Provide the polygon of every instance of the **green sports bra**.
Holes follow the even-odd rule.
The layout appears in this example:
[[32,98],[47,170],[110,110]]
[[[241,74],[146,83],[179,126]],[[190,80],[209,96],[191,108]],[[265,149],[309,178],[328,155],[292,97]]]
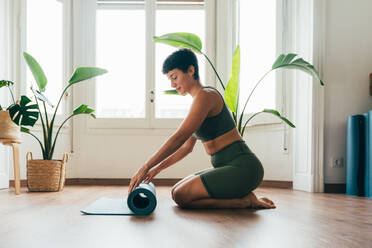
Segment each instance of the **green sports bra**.
[[[236,125],[225,103],[225,101],[222,109],[220,113],[216,115],[211,117],[207,117],[203,122],[199,128],[193,135],[195,138],[200,139],[203,143],[214,139],[226,133],[236,127]],[[222,95],[218,92],[218,90],[214,88],[209,86],[206,86],[202,88],[211,88],[217,91],[223,99]]]

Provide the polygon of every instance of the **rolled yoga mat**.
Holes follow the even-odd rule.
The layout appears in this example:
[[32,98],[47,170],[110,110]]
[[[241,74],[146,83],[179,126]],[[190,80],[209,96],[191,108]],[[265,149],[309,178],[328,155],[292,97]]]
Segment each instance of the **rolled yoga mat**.
[[130,193],[127,199],[115,199],[103,197],[94,202],[80,212],[90,215],[148,215],[152,213],[156,207],[157,204],[155,188],[154,184],[151,181],[149,184],[145,183],[142,183]]

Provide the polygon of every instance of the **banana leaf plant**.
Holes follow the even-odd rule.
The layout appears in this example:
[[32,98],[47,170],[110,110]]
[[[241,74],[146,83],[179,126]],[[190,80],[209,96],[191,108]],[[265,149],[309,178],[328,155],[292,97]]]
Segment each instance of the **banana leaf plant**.
[[[34,137],[38,142],[41,148],[44,161],[45,160],[52,160],[58,136],[61,129],[66,122],[73,117],[82,114],[88,114],[95,119],[94,110],[83,104],[74,110],[62,123],[55,134],[53,132],[55,125],[56,114],[65,93],[69,88],[75,84],[95,77],[107,73],[107,70],[96,67],[78,67],[75,71],[62,91],[57,105],[54,107],[48,99],[43,93],[44,92],[48,82],[43,70],[35,58],[25,52],[23,54],[27,64],[33,75],[37,85],[38,89],[31,88],[33,94],[36,102],[36,108],[39,114],[42,127],[43,137],[43,142],[27,128],[22,127],[21,131]],[[53,115],[49,122],[46,106],[46,104],[55,109]],[[20,104],[17,105],[22,106],[22,99]],[[14,113],[10,112],[11,116]]]
[[[253,88],[245,102],[244,106],[241,110],[238,105],[239,101],[239,86],[240,64],[240,48],[238,45],[233,54],[229,80],[225,88],[225,86],[211,61],[206,54],[202,52],[202,43],[200,38],[196,35],[192,33],[176,32],[178,33],[170,33],[159,36],[152,37],[155,42],[162,43],[178,48],[181,47],[188,48],[199,54],[202,54],[208,61],[215,73],[220,84],[224,91],[224,98],[227,105],[232,113],[233,118],[237,126],[239,133],[243,136],[246,127],[250,120],[259,114],[266,113],[274,115],[282,120],[294,129],[295,125],[290,121],[279,113],[279,111],[272,109],[263,109],[262,111],[255,113],[244,122],[243,123],[244,111],[249,101],[256,88],[269,73],[277,69],[295,69],[303,71],[310,75],[319,81],[320,85],[324,85],[313,65],[301,58],[294,58],[298,55],[292,53],[279,55],[271,67],[260,79]],[[166,90],[165,94],[178,94],[178,92],[174,90]]]
[[[37,122],[39,115],[36,104],[32,104],[32,101],[26,96],[22,95],[20,101],[16,102],[14,96],[12,89],[14,82],[7,80],[1,80],[0,83],[0,88],[5,87],[9,89],[12,99],[12,104],[5,109],[7,111],[8,111],[11,117],[13,122],[21,127],[27,126],[31,126],[32,127]],[[2,107],[0,104],[0,110],[4,110]]]

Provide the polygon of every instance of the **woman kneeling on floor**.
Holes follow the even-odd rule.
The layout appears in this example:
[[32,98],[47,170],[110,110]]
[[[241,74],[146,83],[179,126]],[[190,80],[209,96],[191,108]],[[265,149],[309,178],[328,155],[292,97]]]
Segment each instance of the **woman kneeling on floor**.
[[239,133],[221,94],[214,87],[202,86],[199,78],[198,63],[195,54],[189,49],[180,49],[168,56],[163,65],[163,72],[171,82],[171,86],[181,95],[190,94],[193,99],[190,111],[178,129],[146,163],[138,171],[132,178],[129,187],[128,194],[143,181],[148,183],[162,170],[174,164],[182,159],[192,151],[197,139],[201,140],[206,151],[211,157],[212,168],[197,172],[185,178],[172,187],[172,198],[181,208],[275,208],[275,204],[267,198],[258,199],[252,191],[258,187],[263,178],[264,172],[261,162],[248,147]]

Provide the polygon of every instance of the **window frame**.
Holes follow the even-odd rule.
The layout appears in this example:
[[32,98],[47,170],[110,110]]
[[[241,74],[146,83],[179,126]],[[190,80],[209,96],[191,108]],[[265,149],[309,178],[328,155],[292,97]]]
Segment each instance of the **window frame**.
[[[181,8],[192,9],[196,9],[205,8],[205,16],[206,34],[204,47],[206,48],[205,52],[212,61],[214,61],[214,49],[215,45],[213,44],[214,38],[214,23],[215,13],[214,9],[215,7],[214,0],[204,0],[204,7],[201,0],[191,5],[186,3],[175,3],[176,1],[163,1],[158,6],[155,0],[145,0],[144,2],[146,15],[146,57],[150,59],[146,60],[146,111],[145,118],[98,118],[94,120],[87,119],[87,127],[90,129],[108,129],[112,128],[117,129],[170,129],[177,128],[181,123],[184,118],[155,118],[155,108],[156,100],[151,102],[152,96],[151,96],[155,89],[155,44],[152,38],[155,34],[155,25],[156,9],[177,9]],[[98,4],[98,8],[130,8],[137,5],[132,3],[126,5],[122,3],[118,4],[111,3],[103,5]],[[96,93],[94,86],[88,88],[89,102],[92,106],[95,106],[95,102],[94,97]],[[206,72],[203,82],[213,82],[214,76],[210,70],[209,65],[206,65]],[[188,2],[188,1],[177,1],[179,2]],[[201,62],[206,64],[206,61]]]
[[[287,52],[291,48],[290,37],[288,33],[289,25],[288,21],[289,11],[287,4],[287,0],[277,0],[276,17],[276,38],[277,56],[281,53]],[[280,70],[276,70],[270,73],[275,73],[276,89],[275,94],[276,98],[275,109],[279,111],[282,116],[288,116],[288,105],[287,101],[288,91],[288,83],[283,83],[289,81],[287,73]],[[231,42],[234,45],[229,45],[231,48],[231,59],[235,48],[238,44],[239,38],[239,0],[234,0],[231,6],[226,9],[231,9],[232,15],[231,25],[234,27]],[[284,122],[278,117],[268,114],[261,114],[256,116],[247,124],[247,128],[250,127],[265,125],[282,125]],[[256,113],[245,113],[242,120],[246,120],[253,116]],[[230,67],[225,69],[229,71]]]
[[[16,76],[16,81],[21,83],[17,87],[17,98],[21,95],[27,95],[27,86],[26,78],[28,67],[23,56],[23,51],[27,51],[27,0],[21,0],[19,1],[14,1],[12,8],[13,11],[12,16],[12,26],[17,27],[18,33],[12,35],[16,45],[13,48],[14,70],[13,72]],[[63,51],[62,74],[63,75],[62,82],[63,82],[62,89],[66,86],[70,76],[72,75],[72,62],[71,39],[71,29],[72,31],[71,22],[71,0],[56,0],[63,4],[63,11],[62,15],[63,19],[62,36]],[[68,116],[71,111],[72,99],[71,100],[72,90],[71,87],[68,92],[66,92],[62,102],[62,114],[57,114],[55,118],[55,127],[59,127]],[[33,130],[38,131],[42,130],[42,126],[40,120],[33,126]],[[61,130],[61,133],[66,133],[66,129],[71,126],[70,122],[66,122]],[[49,113],[48,118],[50,121],[53,115]],[[47,72],[45,72],[47,77]],[[36,82],[34,82],[35,87]]]

